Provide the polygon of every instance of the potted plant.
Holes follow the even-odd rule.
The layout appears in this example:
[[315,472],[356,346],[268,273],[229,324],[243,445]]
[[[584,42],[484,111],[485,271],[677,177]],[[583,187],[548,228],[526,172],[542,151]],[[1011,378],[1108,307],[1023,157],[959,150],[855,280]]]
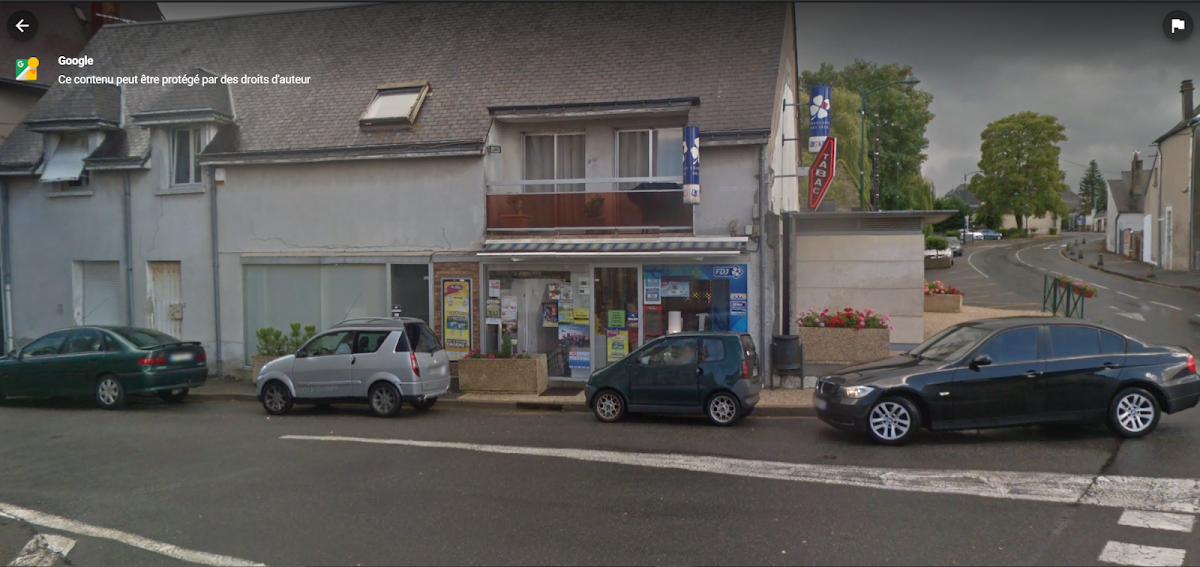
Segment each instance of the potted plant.
[[890,351],[890,332],[893,328],[889,316],[876,313],[870,309],[861,311],[849,307],[831,312],[828,308],[818,313],[814,308],[804,312],[797,318],[798,331],[806,362],[820,363],[853,364],[887,358]]
[[507,228],[528,228],[529,215],[524,214],[525,196],[518,194],[512,194],[507,197],[506,201],[512,211],[510,214],[500,214],[501,222]]
[[473,350],[458,363],[458,373],[459,389],[464,392],[513,393],[540,395],[548,388],[547,354],[529,354],[523,351],[516,353],[511,335],[505,333],[501,341],[499,353],[484,353],[478,350]]
[[605,198],[600,195],[594,195],[587,198],[583,208],[583,211],[586,217],[592,219],[597,219],[601,218],[603,211],[603,206],[605,202]]
[[924,299],[924,312],[961,313],[962,305],[965,294],[962,290],[939,281],[925,282]]

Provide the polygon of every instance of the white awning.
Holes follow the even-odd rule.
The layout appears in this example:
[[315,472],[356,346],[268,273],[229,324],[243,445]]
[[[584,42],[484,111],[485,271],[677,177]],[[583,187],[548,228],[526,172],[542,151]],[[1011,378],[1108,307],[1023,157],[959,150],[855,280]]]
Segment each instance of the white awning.
[[83,138],[64,138],[60,142],[55,152],[49,159],[40,179],[43,183],[67,181],[74,181],[80,179],[84,166],[84,160],[88,155],[87,140]]

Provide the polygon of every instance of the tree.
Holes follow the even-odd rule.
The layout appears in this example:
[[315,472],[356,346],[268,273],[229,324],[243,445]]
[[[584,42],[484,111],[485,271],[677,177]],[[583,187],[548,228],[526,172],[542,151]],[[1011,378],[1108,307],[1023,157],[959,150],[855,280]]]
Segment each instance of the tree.
[[972,228],[987,228],[993,230],[999,230],[1003,222],[1002,215],[986,203],[979,207],[973,219]]
[[[837,139],[837,153],[836,174],[825,198],[835,200],[839,210],[849,210],[859,203],[858,182],[859,130],[862,116],[856,111],[859,107],[859,95],[847,89],[835,86],[831,91],[832,103],[831,137]],[[811,166],[817,155],[804,149],[801,153],[802,166]],[[800,113],[801,119],[800,132],[807,133],[810,116],[805,109]],[[802,203],[807,203],[807,184],[801,184]],[[866,178],[869,185],[871,167],[869,159],[866,163]],[[801,134],[800,145],[807,147],[807,134]]]
[[1021,112],[990,123],[982,134],[981,159],[977,166],[984,172],[970,180],[970,190],[996,214],[1013,214],[1018,227],[1024,229],[1026,217],[1050,214],[1061,216],[1066,212],[1061,194],[1066,190],[1065,173],[1059,168],[1060,142],[1067,140],[1064,127],[1056,117],[1032,112]]
[[1081,202],[1079,211],[1086,215],[1096,212],[1106,199],[1106,183],[1098,167],[1096,160],[1091,160],[1079,186]]
[[957,211],[953,216],[943,222],[937,223],[934,227],[936,231],[944,233],[955,233],[959,230],[965,228],[965,222],[966,218],[970,213],[970,206],[962,199],[956,196],[947,196],[936,200],[933,208],[936,210],[953,210]]
[[[924,190],[920,169],[927,156],[920,151],[929,146],[925,135],[927,126],[934,116],[928,109],[934,97],[931,93],[920,91],[908,85],[897,85],[873,92],[868,99],[867,126],[866,182],[870,188],[871,158],[874,137],[879,137],[881,198],[881,208],[912,209],[925,198],[918,194]],[[815,85],[830,84],[836,88],[833,98],[835,121],[840,108],[859,117],[860,101],[859,94],[912,76],[912,66],[892,64],[882,66],[858,59],[839,71],[831,63],[822,63],[818,70],[801,72],[801,83],[804,94]],[[859,156],[857,144],[860,122],[854,121],[855,130],[847,134],[855,139],[855,154],[839,149],[839,154],[848,158],[857,177]],[[836,94],[839,88],[854,95],[852,99]],[[840,146],[845,138],[844,134],[839,140]]]

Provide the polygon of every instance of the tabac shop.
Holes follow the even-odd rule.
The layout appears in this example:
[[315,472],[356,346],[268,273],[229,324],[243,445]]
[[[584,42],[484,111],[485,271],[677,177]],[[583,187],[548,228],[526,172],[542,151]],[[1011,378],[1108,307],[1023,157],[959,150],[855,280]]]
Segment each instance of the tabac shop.
[[512,340],[519,351],[547,354],[548,374],[555,379],[586,379],[591,372],[618,360],[656,336],[687,331],[706,330],[747,331],[750,302],[747,264],[740,253],[732,263],[708,264],[531,264],[518,267],[500,264],[487,266],[488,296],[486,300],[484,345],[487,350],[498,349],[502,337]]

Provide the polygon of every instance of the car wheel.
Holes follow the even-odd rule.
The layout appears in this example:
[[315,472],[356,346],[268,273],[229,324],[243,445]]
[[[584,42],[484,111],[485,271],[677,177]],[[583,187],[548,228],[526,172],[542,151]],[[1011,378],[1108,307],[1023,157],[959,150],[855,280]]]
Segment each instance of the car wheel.
[[173,390],[159,392],[157,397],[168,403],[178,403],[183,401],[189,393],[189,388],[182,388]]
[[265,385],[262,392],[262,403],[264,408],[269,414],[276,415],[285,415],[291,410],[294,404],[294,400],[289,390],[283,383],[276,380]]
[[744,418],[750,416],[754,411],[755,407],[751,407],[747,409],[746,409],[741,413],[741,417]]
[[611,423],[616,422],[623,418],[626,412],[626,405],[624,399],[618,392],[611,390],[606,390],[599,393],[593,401],[593,410],[596,417],[601,421],[607,423]]
[[95,386],[95,398],[99,407],[103,409],[116,409],[122,407],[125,402],[125,393],[122,385],[116,377],[111,375],[106,375],[100,377]]
[[424,411],[430,409],[436,402],[438,398],[429,398],[427,399],[410,402],[410,405],[415,409],[419,411]]
[[873,405],[868,413],[867,433],[875,442],[885,445],[899,446],[908,443],[916,434],[921,422],[919,411],[912,402],[902,397],[884,397]]
[[729,426],[736,422],[740,416],[739,404],[737,398],[732,394],[728,392],[719,392],[710,398],[706,406],[706,413],[710,421],[714,424],[720,426]]
[[1145,436],[1155,429],[1161,417],[1161,411],[1157,400],[1154,395],[1141,388],[1134,387],[1123,390],[1114,398],[1109,410],[1109,427],[1121,437],[1134,438]]
[[368,394],[368,399],[371,410],[377,417],[390,417],[394,416],[399,412],[401,404],[401,399],[398,391],[395,386],[387,382],[378,382],[372,386]]

